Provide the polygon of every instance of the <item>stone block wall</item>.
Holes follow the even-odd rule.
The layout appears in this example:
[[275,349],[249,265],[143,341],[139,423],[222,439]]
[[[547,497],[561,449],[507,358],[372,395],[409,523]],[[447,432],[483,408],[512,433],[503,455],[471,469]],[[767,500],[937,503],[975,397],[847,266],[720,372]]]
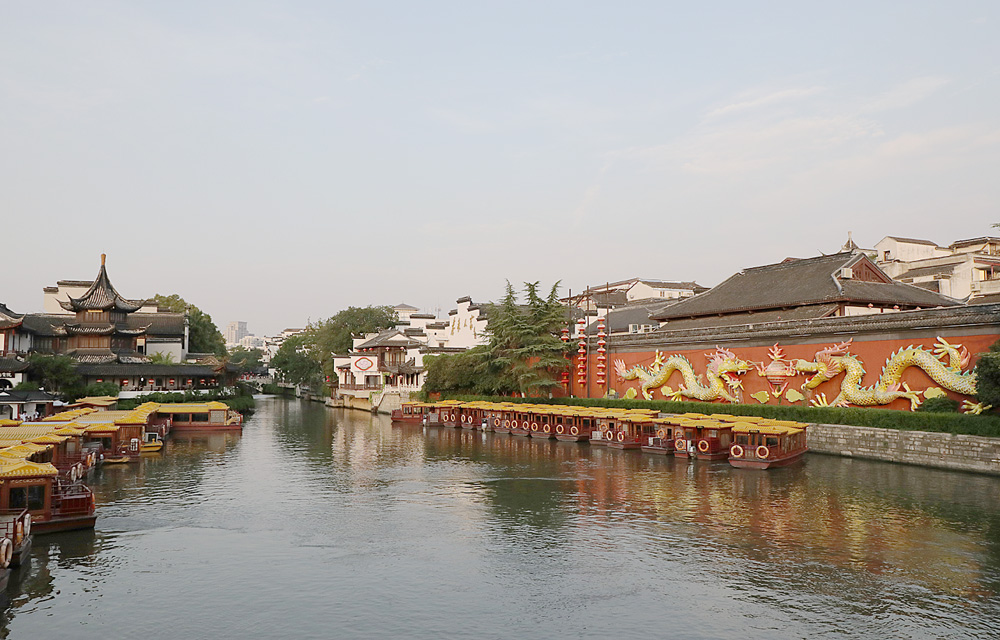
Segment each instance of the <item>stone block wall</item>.
[[809,450],[814,452],[948,469],[1000,475],[1000,439],[975,436],[885,429],[841,425],[815,424],[808,427],[807,435]]

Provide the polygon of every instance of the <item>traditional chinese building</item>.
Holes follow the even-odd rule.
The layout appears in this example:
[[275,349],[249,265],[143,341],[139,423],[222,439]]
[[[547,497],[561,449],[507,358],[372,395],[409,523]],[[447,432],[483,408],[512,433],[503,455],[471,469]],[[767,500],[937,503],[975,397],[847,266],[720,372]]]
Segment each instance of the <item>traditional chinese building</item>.
[[[661,325],[649,333],[609,335],[606,359],[614,365],[605,385],[597,385],[594,375],[573,383],[568,392],[578,396],[600,397],[604,395],[702,401],[859,406],[912,409],[928,398],[947,395],[975,410],[975,357],[1000,338],[1000,305],[969,305],[911,284],[895,282],[863,253],[848,252],[745,269],[711,290],[669,306],[652,315]],[[592,347],[586,371],[594,371],[597,364]]]
[[[44,288],[46,314],[16,314],[0,304],[0,388],[4,388],[3,379],[21,377],[27,366],[24,360],[31,353],[69,355],[78,363],[77,370],[86,383],[113,382],[126,391],[167,391],[216,387],[221,382],[229,382],[233,374],[218,362],[193,364],[187,363],[187,321],[184,314],[159,311],[146,300],[126,299],[115,289],[107,273],[106,256],[102,254],[99,272],[93,281],[59,281],[57,286]],[[168,355],[176,364],[153,364],[150,356],[156,354]]]

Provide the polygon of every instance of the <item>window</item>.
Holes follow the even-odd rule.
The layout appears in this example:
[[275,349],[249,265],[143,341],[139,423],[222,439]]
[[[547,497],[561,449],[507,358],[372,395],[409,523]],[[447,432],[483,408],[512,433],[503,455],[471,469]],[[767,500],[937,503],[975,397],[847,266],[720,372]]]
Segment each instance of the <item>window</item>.
[[42,510],[45,506],[45,485],[33,485],[28,487],[27,488],[27,504],[30,511]]
[[765,444],[769,447],[774,447],[778,446],[778,437],[768,436],[765,440]]
[[191,413],[191,422],[209,422],[209,413]]
[[22,509],[26,508],[30,511],[35,511],[44,509],[45,503],[45,485],[31,485],[26,487],[14,487],[10,489],[8,496],[8,504],[10,509]]
[[174,415],[174,419],[173,417],[174,422],[191,422],[190,414],[184,413],[178,413]]

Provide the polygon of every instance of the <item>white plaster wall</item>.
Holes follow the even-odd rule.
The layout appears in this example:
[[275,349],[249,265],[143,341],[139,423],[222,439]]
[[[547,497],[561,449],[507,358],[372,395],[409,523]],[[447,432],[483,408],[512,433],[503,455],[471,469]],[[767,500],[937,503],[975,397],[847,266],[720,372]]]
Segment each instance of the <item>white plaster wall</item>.
[[178,363],[183,362],[184,354],[180,340],[173,342],[149,342],[147,339],[146,346],[146,350],[148,357],[160,352],[163,355],[171,354],[173,358],[173,362]]

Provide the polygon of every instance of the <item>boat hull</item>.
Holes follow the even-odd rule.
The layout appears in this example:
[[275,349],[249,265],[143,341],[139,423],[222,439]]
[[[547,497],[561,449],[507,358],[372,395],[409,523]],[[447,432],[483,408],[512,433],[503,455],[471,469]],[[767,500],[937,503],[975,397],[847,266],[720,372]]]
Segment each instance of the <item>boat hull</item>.
[[589,440],[589,436],[582,434],[577,435],[563,434],[557,434],[556,439],[560,441],[580,442]]
[[60,532],[94,528],[97,517],[96,513],[85,515],[55,518],[45,521],[32,521],[32,535],[39,535]]
[[10,565],[12,567],[18,567],[27,563],[30,558],[31,545],[32,539],[30,535],[24,538],[20,546],[14,550]]
[[651,454],[668,456],[673,454],[674,450],[672,446],[670,448],[659,446],[644,445],[640,447],[642,451]]
[[732,466],[738,468],[759,469],[763,470],[787,466],[794,464],[802,460],[807,450],[803,449],[780,458],[771,459],[741,458],[734,458],[730,457],[729,461]]
[[626,450],[629,449],[639,449],[641,446],[639,442],[633,441],[626,441],[620,442],[616,440],[614,441],[607,441],[606,447],[607,446],[611,448]]

